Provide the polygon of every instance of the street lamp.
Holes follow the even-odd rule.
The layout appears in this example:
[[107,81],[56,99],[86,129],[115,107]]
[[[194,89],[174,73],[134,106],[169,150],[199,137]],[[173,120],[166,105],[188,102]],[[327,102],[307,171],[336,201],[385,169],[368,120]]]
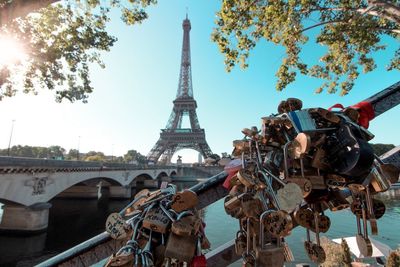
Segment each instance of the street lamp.
[[114,152],[113,154],[114,150],[114,144],[112,144],[112,155],[111,162],[113,162],[114,158],[114,154],[113,156]]
[[12,125],[10,135],[8,147],[8,150],[7,155],[10,156],[10,148],[12,137],[14,125],[15,120],[12,120]]

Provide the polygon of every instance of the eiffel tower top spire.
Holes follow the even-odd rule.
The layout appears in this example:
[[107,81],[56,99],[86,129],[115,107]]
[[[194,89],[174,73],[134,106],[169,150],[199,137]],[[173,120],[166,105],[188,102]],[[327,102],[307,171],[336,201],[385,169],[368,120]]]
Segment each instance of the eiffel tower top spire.
[[189,35],[191,28],[191,24],[188,18],[187,13],[185,18],[182,23],[183,31],[183,41],[182,48],[181,63],[179,81],[178,89],[176,98],[193,98],[192,78],[191,73],[191,66],[190,43],[190,35]]

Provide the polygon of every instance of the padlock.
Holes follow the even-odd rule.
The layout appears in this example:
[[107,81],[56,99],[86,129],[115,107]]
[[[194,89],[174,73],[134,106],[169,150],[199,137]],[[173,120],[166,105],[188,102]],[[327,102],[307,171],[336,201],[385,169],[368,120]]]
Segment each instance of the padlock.
[[350,107],[348,107],[343,110],[343,114],[349,118],[351,120],[356,123],[358,123],[359,118],[360,116],[359,112],[355,109]]
[[171,231],[178,235],[196,235],[200,228],[201,220],[200,218],[188,212],[184,212],[180,214],[179,214],[176,220],[172,223],[171,227]]
[[200,238],[198,238],[197,245],[196,254],[193,258],[190,264],[190,267],[207,267],[207,261],[205,255],[202,253],[201,244]]
[[197,194],[190,190],[184,190],[184,191],[176,193],[172,198],[171,208],[177,212],[180,212],[194,208],[198,203],[199,202]]
[[231,190],[229,191],[229,195],[233,197],[239,195],[245,191],[245,189],[244,185],[240,184],[238,185],[236,185],[232,186]]
[[182,261],[190,263],[195,254],[196,246],[198,237],[194,235],[190,235],[182,236],[176,234],[171,231],[168,238],[167,245],[165,251],[165,257],[170,258],[179,259],[177,260]]
[[205,233],[205,229],[206,223],[205,225],[204,221],[201,221],[199,233],[199,235],[201,243],[201,249],[210,249],[211,245],[211,244]]
[[148,210],[143,220],[142,226],[147,229],[149,229],[156,232],[162,233],[166,233],[170,223],[171,222],[167,215],[166,215],[158,204],[153,204]]
[[339,175],[333,174],[327,174],[325,177],[325,183],[329,188],[336,189],[342,189],[346,187],[347,182],[345,178]]
[[307,179],[311,182],[313,191],[314,190],[322,190],[327,188],[327,187],[325,183],[325,178],[323,176],[317,175],[307,175]]
[[[250,231],[250,221],[253,219],[249,218],[247,218],[243,220],[245,222],[246,228],[246,248],[242,255],[242,259],[243,261],[242,266],[254,266],[256,258],[254,252],[252,248],[252,240],[251,236],[255,236],[255,234],[251,234]],[[254,240],[253,238],[253,242],[254,244]]]
[[252,173],[252,171],[246,168],[247,169],[242,169],[238,171],[237,175],[238,179],[245,187],[250,188],[254,187],[256,183],[255,182],[255,178]]
[[321,148],[317,148],[315,152],[314,153],[313,158],[311,164],[312,167],[316,169],[325,170],[327,171],[328,170],[331,168],[330,165],[327,160],[326,155],[327,154],[325,150]]
[[161,242],[155,247],[153,251],[154,257],[154,265],[157,266],[162,266],[163,263],[165,259],[165,250],[166,246],[165,241],[165,235],[163,234],[161,234]]
[[368,217],[369,223],[370,221],[371,233],[373,235],[377,235],[378,233],[378,227],[377,222],[374,211],[373,204],[373,200],[370,191],[370,187],[368,184],[365,189],[364,197],[365,199],[366,213]]
[[263,208],[261,200],[255,197],[253,194],[249,193],[243,193],[241,197],[241,207],[246,217],[257,218],[262,214]]
[[309,151],[311,144],[311,140],[310,136],[304,133],[299,133],[295,138],[295,139],[290,142],[287,149],[288,155],[291,159],[299,159],[305,154]]
[[308,111],[316,113],[324,119],[332,123],[337,124],[340,122],[340,118],[332,112],[328,110],[321,108],[313,108]]
[[346,198],[341,194],[339,190],[331,190],[328,196],[328,199],[325,201],[327,205],[331,211],[337,211],[345,209],[350,207],[350,204]]
[[315,213],[310,209],[306,207],[301,207],[294,212],[294,217],[297,223],[303,227],[312,230],[310,231],[316,232],[317,226],[316,228],[315,222],[315,218],[316,214],[317,214],[318,218],[318,231],[324,233],[328,231],[330,227],[331,223],[329,217],[323,214],[321,215]]
[[299,185],[295,183],[289,182],[288,183],[284,185],[284,187],[279,189],[277,192],[277,199],[279,203],[280,207],[280,209],[284,210],[287,212],[292,212],[298,205],[302,203],[303,199],[303,193]]
[[244,230],[240,230],[236,233],[235,244],[235,253],[240,256],[245,252],[247,244],[246,241],[246,233]]
[[123,239],[127,237],[128,235],[129,229],[130,231],[129,226],[119,213],[112,213],[107,217],[106,224],[106,230],[110,235],[113,239]]
[[245,140],[234,140],[233,143],[234,149],[232,154],[234,155],[232,156],[239,156],[243,154],[241,153],[248,153],[250,149],[249,142]]
[[366,212],[364,204],[361,201],[361,207],[363,226],[363,231],[361,228],[360,216],[356,214],[357,231],[356,240],[360,252],[364,257],[368,257],[372,256],[373,248],[372,249],[372,244],[369,238],[368,237],[367,220],[366,216]]
[[290,179],[286,179],[287,182],[294,183],[298,185],[302,192],[303,199],[309,196],[311,194],[312,190],[312,186],[311,182],[307,179],[300,176],[291,176],[291,178]]
[[232,210],[236,209],[241,207],[241,201],[240,199],[242,194],[234,196],[229,195],[225,197],[224,204],[224,206],[226,213],[230,214]]
[[313,243],[310,238],[310,229],[308,228],[306,229],[307,241],[305,241],[304,245],[306,252],[311,260],[315,263],[320,264],[322,264],[326,259],[326,254],[320,243],[319,233],[320,233],[318,225],[319,226],[320,225],[319,220],[320,217],[317,211],[315,211],[315,205],[314,207],[314,211],[312,211],[314,214],[314,219],[315,231],[315,235],[316,243]]
[[272,212],[270,211],[264,211],[260,217],[259,241],[259,247],[256,248],[256,266],[283,267],[285,259],[284,254],[284,250],[280,243],[280,236],[277,240],[277,244],[273,244],[271,241],[269,244],[265,244],[264,231],[264,224],[266,216]]
[[224,207],[227,214],[235,218],[239,219],[244,217],[245,215],[241,207],[241,203],[240,199],[241,195],[237,196],[231,196],[229,195],[225,197],[224,202]]
[[262,218],[260,216],[260,224],[265,224],[266,226],[267,231],[273,236],[279,238],[287,236],[290,234],[293,227],[293,224],[291,216],[285,211],[284,210],[280,210],[274,211],[275,210],[270,210],[269,212],[265,214]]
[[125,253],[115,254],[111,255],[104,266],[105,267],[127,267],[132,266],[134,260],[134,256],[133,252],[123,252]]
[[370,183],[372,186],[375,192],[384,192],[388,190],[389,189],[391,185],[390,178],[387,177],[386,173],[382,170],[381,165],[376,162],[375,162],[370,174]]

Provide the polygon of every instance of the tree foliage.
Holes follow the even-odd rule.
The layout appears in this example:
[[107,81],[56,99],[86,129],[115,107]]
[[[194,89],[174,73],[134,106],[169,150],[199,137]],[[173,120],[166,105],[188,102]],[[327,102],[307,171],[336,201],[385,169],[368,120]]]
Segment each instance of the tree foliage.
[[[12,146],[10,149],[10,156],[19,157],[41,158],[56,159],[64,159],[65,149],[59,146],[41,147],[33,146],[29,146],[15,145],[17,146]],[[7,156],[8,154],[8,149],[0,149],[0,155],[3,156]]]
[[[131,163],[135,162],[139,164],[145,164],[147,161],[146,157],[141,154],[135,150],[130,150],[123,156],[106,155],[102,152],[98,151],[90,151],[86,153],[81,152],[76,149],[71,149],[67,152],[63,147],[55,145],[47,147],[44,147],[15,145],[10,148],[10,156],[15,157],[21,157],[55,159],[75,160],[92,161],[98,161],[120,163]],[[0,156],[8,156],[8,148],[4,149],[0,149]]]
[[[276,86],[276,90],[282,90],[295,80],[298,73],[321,79],[323,82],[316,92],[322,92],[325,88],[330,93],[336,93],[340,88],[340,94],[345,95],[351,90],[360,72],[370,72],[376,68],[373,53],[386,48],[382,40],[385,35],[400,41],[400,2],[396,0],[358,0],[354,1],[344,0],[337,1],[329,0],[324,1],[308,0],[253,0],[249,1],[239,0],[223,0],[221,9],[217,14],[216,27],[211,38],[218,44],[220,50],[225,56],[226,67],[229,72],[236,64],[240,64],[243,68],[247,67],[247,58],[258,42],[263,39],[285,48],[285,55],[276,74],[278,80]],[[304,46],[311,38],[305,34],[312,30],[313,35],[318,29],[314,42],[327,48],[318,63],[311,65],[303,58],[301,53]],[[387,70],[400,70],[400,46],[388,63]]]
[[76,0],[63,1],[61,5],[60,3],[49,6],[47,2],[59,2],[57,1],[38,1],[30,0],[25,2],[45,3],[45,7],[34,13],[11,20],[4,24],[2,16],[25,4],[22,0],[0,0],[0,18],[3,23],[0,27],[0,37],[10,36],[21,44],[26,55],[25,58],[4,66],[0,65],[0,98],[14,96],[20,87],[24,93],[30,92],[37,94],[39,88],[55,89],[56,101],[60,102],[64,99],[71,101],[80,100],[86,103],[88,95],[93,89],[90,80],[90,73],[89,69],[90,63],[95,63],[104,68],[100,55],[101,51],[109,51],[117,39],[107,32],[106,25],[110,18],[110,12],[112,8],[120,10],[122,20],[129,25],[142,22],[147,17],[144,8],[156,2],[155,0],[132,0],[128,1],[112,0],[107,1],[93,0],[86,1]]
[[139,164],[144,164],[147,162],[147,158],[146,157],[135,150],[128,150],[126,154],[124,156],[124,161],[127,163],[133,163],[135,162]]

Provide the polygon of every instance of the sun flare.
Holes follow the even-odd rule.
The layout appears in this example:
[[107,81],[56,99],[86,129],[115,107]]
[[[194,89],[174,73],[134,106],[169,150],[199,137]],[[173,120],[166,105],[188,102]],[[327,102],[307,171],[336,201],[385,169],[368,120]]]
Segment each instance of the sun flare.
[[18,63],[26,58],[25,50],[24,49],[21,43],[16,39],[12,37],[3,35],[0,35],[0,68],[12,65]]

